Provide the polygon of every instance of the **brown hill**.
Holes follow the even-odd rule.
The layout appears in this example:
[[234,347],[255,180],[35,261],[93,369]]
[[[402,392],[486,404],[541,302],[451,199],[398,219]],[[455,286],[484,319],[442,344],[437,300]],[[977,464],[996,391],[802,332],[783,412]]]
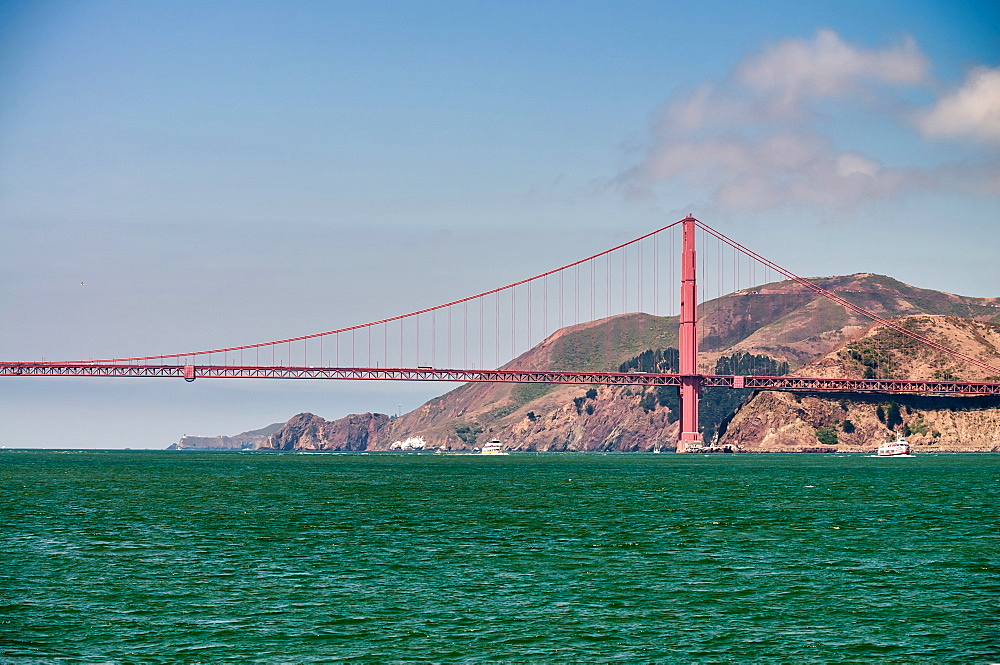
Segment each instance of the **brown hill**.
[[[873,451],[882,442],[894,439],[897,434],[904,435],[916,451],[929,450],[956,452],[1000,452],[1000,397],[950,398],[911,396],[780,393],[764,391],[756,395],[734,415],[718,443],[748,451],[789,452],[820,449],[845,452]],[[801,369],[798,374],[836,378],[889,377],[901,379],[941,378],[949,380],[1000,381],[1000,377],[978,367],[960,363],[951,356],[909,340],[896,331],[875,324],[853,340]],[[948,316],[919,315],[901,319],[907,328],[969,356],[1000,366],[1000,325]]]
[[[643,450],[672,447],[677,429],[648,389],[600,387],[572,386],[531,384],[466,384],[408,413],[369,429],[365,445],[372,449],[387,449],[395,442],[419,436],[432,448],[473,449],[492,437],[501,439],[507,447],[519,450]],[[796,283],[784,281],[723,296],[700,306],[701,367],[710,372],[720,356],[744,350],[788,362],[793,370],[828,354],[866,330],[870,322]],[[663,349],[677,345],[677,318],[635,313],[564,328],[506,365],[506,369],[616,370],[621,363],[648,349]],[[842,277],[816,278],[816,284],[882,316],[925,314],[959,316],[980,321],[1000,321],[1000,299],[971,298],[913,287],[881,275],[861,274]],[[271,436],[270,447],[355,449],[356,436],[341,430],[360,426],[349,417],[315,429],[323,434],[303,436],[296,427]]]

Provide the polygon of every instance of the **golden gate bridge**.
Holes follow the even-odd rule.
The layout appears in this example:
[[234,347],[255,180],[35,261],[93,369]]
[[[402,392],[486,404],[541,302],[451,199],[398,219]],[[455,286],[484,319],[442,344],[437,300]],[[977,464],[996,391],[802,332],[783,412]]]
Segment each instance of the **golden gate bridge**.
[[[171,377],[192,381],[198,378],[376,380],[535,383],[648,386],[678,386],[680,399],[680,430],[677,451],[699,443],[698,403],[703,387],[815,392],[909,393],[955,396],[1000,395],[1000,382],[707,374],[699,368],[698,303],[706,300],[704,282],[713,281],[718,292],[732,284],[734,293],[781,276],[857,314],[963,363],[1000,375],[1000,369],[925,336],[892,319],[883,317],[774,263],[690,216],[657,230],[588,257],[526,279],[440,305],[353,326],[272,341],[193,352],[116,358],[61,361],[0,361],[0,376]],[[679,367],[677,372],[550,371],[518,366],[518,349],[573,324],[649,310],[656,314],[678,312]],[[697,262],[699,239],[703,252],[713,240],[717,250],[716,270],[710,272]],[[661,288],[661,283],[678,284],[681,289]]]

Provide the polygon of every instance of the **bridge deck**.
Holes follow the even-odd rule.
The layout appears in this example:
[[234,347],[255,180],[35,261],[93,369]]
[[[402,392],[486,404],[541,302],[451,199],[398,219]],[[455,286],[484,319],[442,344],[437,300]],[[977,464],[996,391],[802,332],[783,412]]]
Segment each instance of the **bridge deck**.
[[[122,364],[110,363],[2,362],[0,366],[0,376],[77,376],[86,377],[179,378],[300,379],[383,380],[471,382],[582,384],[591,385],[656,386],[664,385],[680,386],[682,375],[661,373],[577,372],[448,369],[436,368],[396,368],[291,366],[183,365]],[[845,379],[786,376],[762,376],[700,375],[702,387],[751,388],[761,390],[820,392],[904,393],[950,395],[1000,395],[1000,382],[966,382],[931,380]]]

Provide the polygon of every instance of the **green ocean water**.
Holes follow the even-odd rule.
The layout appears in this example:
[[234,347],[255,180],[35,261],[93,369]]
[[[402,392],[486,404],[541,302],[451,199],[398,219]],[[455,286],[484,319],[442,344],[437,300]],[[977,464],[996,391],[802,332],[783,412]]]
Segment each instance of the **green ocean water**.
[[0,451],[0,662],[267,662],[364,661],[476,662],[489,661],[1000,663],[1000,455],[928,455],[891,459],[832,455],[516,454],[504,457],[418,454],[272,454],[260,453]]

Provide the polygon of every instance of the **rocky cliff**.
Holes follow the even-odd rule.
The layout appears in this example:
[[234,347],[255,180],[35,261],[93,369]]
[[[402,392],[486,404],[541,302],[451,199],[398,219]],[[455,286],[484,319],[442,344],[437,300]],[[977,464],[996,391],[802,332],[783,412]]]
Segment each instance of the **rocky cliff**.
[[368,449],[378,438],[378,433],[390,422],[390,417],[384,414],[370,413],[350,415],[335,421],[328,421],[309,412],[295,415],[262,443],[258,448],[268,450],[339,450],[348,451]]

